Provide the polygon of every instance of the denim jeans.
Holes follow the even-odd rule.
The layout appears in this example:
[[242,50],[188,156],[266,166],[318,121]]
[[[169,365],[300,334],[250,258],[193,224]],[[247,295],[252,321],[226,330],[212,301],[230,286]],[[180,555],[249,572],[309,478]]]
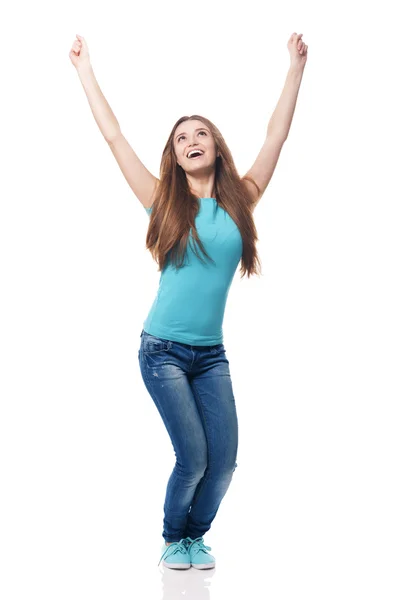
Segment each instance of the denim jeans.
[[194,346],[153,336],[142,330],[138,358],[143,381],[164,423],[171,440],[177,461],[168,482],[164,507],[163,537],[166,542],[174,542],[186,537],[196,538],[204,535],[210,528],[219,506],[229,487],[235,470],[238,444],[238,421],[228,361],[223,343],[212,346]]

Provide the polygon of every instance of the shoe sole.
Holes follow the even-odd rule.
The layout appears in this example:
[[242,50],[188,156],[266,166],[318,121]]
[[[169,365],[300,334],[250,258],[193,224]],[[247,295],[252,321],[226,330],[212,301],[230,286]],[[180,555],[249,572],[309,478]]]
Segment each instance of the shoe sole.
[[200,570],[207,569],[215,568],[215,563],[209,563],[207,564],[191,564],[192,567]]
[[162,561],[163,566],[164,566],[171,569],[175,569],[182,570],[189,569],[191,565],[187,563],[174,563],[176,564],[165,562],[167,561]]

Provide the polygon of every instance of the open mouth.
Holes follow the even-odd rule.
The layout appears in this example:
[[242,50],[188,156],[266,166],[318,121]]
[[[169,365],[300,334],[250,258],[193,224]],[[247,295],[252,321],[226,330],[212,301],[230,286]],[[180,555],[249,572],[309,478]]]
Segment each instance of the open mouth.
[[196,159],[202,156],[203,156],[204,153],[201,151],[196,150],[196,151],[189,152],[187,157],[190,159]]

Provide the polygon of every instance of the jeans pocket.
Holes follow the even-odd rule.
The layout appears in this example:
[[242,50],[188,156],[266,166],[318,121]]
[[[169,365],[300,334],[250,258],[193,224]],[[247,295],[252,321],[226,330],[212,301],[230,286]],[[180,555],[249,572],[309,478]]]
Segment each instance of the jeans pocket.
[[172,341],[156,337],[146,333],[144,333],[142,338],[142,342],[143,350],[144,354],[153,354],[162,352],[167,351],[171,349],[173,345]]
[[226,351],[223,343],[222,343],[210,347],[210,353],[214,355],[219,355],[217,354],[225,353]]

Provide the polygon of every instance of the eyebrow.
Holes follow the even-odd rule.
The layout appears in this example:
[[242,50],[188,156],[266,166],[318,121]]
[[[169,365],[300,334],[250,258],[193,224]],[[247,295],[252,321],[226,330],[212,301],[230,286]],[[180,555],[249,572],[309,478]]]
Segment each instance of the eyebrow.
[[[195,131],[205,130],[206,131],[210,131],[207,128],[203,127],[199,128],[198,127]],[[186,134],[186,132],[182,132],[178,134],[175,138],[176,139],[182,135]]]

